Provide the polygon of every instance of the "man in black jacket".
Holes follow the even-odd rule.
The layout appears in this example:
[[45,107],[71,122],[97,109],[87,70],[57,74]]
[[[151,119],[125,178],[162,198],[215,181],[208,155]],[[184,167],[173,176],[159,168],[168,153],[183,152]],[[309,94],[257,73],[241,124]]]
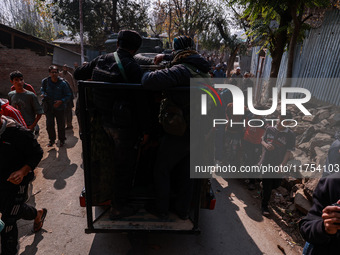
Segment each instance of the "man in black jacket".
[[33,207],[25,203],[28,184],[34,176],[33,171],[41,160],[43,152],[40,146],[34,138],[32,133],[11,119],[0,115],[0,159],[1,163],[0,174],[0,211],[2,214],[2,219],[5,224],[5,228],[1,233],[1,246],[2,254],[11,255],[17,254],[18,232],[16,221],[19,219],[34,220],[34,225],[33,232],[39,231],[42,227],[47,211],[46,209],[37,210]]
[[[97,139],[95,138],[93,151],[101,151],[101,153],[94,152],[95,156],[92,156],[91,161],[98,161],[101,174],[107,176],[107,180],[114,177],[113,185],[106,183],[100,188],[109,190],[113,186],[111,201],[110,218],[114,220],[132,215],[137,211],[127,203],[132,184],[132,177],[136,159],[136,146],[140,130],[138,130],[139,125],[133,122],[142,116],[138,112],[142,105],[138,103],[142,96],[133,92],[125,93],[112,90],[105,88],[96,88],[92,90],[93,94],[93,101],[95,106],[96,112],[92,122],[96,129]],[[123,30],[118,33],[117,51],[98,57],[92,61],[76,69],[74,73],[74,78],[78,80],[86,80],[91,79],[95,81],[101,81],[115,83],[140,83],[142,75],[142,71],[140,67],[133,57],[141,46],[142,38],[137,32],[129,30]],[[105,148],[105,143],[110,147]],[[105,131],[101,132],[102,126]],[[97,169],[96,174],[99,174]]]
[[[131,83],[140,83],[142,75],[142,71],[140,67],[133,57],[138,50],[142,42],[142,38],[137,32],[129,30],[123,30],[118,33],[117,50],[118,56],[124,69],[125,73],[127,79],[125,80],[124,76],[121,72],[117,63],[114,56],[114,53],[108,53],[108,54],[99,56],[90,62],[76,69],[74,73],[74,78],[77,80],[86,80],[91,79],[97,81],[102,81],[116,83],[128,82]],[[109,72],[110,73],[106,75],[103,73],[98,72],[98,67]]]
[[[168,213],[170,206],[170,202],[171,192],[175,192],[175,200],[173,206],[175,213],[182,219],[187,219],[192,195],[192,183],[189,170],[190,166],[190,143],[189,124],[190,104],[189,93],[171,93],[167,90],[166,97],[171,99],[182,111],[186,122],[186,129],[182,135],[176,135],[169,133],[165,133],[161,140],[154,170],[154,177],[156,200],[154,205],[150,205],[146,209],[160,218],[164,219],[168,218]],[[142,85],[146,88],[154,90],[164,90],[168,88],[182,86],[190,86],[190,78],[205,77],[210,77],[208,73],[210,66],[206,60],[194,50],[194,42],[189,36],[180,36],[175,38],[173,43],[174,53],[171,55],[157,55],[154,61],[156,64],[163,60],[171,60],[170,68],[145,73],[142,79]],[[163,124],[164,131],[166,130]]]
[[[305,240],[310,243],[310,245],[307,254],[314,254],[318,255],[329,254],[339,254],[340,248],[340,181],[340,173],[338,172],[323,178],[321,178],[313,194],[313,205],[307,216],[302,219],[299,224],[300,226],[300,231]],[[334,167],[338,169],[339,165]],[[334,205],[336,202],[339,206]]]

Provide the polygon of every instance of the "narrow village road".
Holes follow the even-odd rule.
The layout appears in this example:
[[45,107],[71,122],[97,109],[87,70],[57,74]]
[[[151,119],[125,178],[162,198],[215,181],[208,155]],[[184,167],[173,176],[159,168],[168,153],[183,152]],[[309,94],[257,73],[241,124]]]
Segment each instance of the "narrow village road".
[[174,254],[197,255],[203,254],[216,255],[224,254],[237,255],[254,255],[261,254],[276,255],[289,254],[294,255],[301,254],[301,247],[294,245],[273,220],[265,218],[261,215],[258,202],[239,180],[231,180],[227,183],[222,179],[213,183],[218,203],[214,211],[202,210],[200,218],[201,235],[157,234],[119,234],[115,233],[85,234],[86,222],[86,210],[79,205],[79,195],[84,185],[81,155],[81,143],[78,133],[78,126],[74,115],[73,124],[75,129],[66,131],[67,140],[65,147],[60,148],[56,146],[51,148],[46,147],[48,140],[45,128],[45,118],[43,117],[40,122],[41,131],[38,140],[44,150],[44,157],[36,171],[36,178],[33,184],[32,196],[28,202],[39,208],[46,207],[48,212],[43,230],[33,235],[31,231],[34,222],[19,220],[20,255],[68,255],[145,254]]

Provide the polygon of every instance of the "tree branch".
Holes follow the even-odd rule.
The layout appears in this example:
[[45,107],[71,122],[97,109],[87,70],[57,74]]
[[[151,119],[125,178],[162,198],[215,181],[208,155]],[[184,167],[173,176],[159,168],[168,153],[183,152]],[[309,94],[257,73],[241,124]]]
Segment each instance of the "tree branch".
[[313,16],[313,14],[309,14],[307,17],[302,20],[301,24],[305,23],[307,20]]

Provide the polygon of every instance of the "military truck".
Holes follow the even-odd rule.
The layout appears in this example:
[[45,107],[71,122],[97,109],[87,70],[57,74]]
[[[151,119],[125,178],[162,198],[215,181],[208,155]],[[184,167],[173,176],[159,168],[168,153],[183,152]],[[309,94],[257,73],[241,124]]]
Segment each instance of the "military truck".
[[[200,233],[198,222],[201,209],[214,209],[216,201],[210,183],[210,179],[193,179],[194,190],[191,205],[190,217],[186,220],[181,219],[175,214],[171,212],[168,220],[159,219],[144,209],[146,204],[151,202],[156,198],[153,189],[153,174],[155,159],[158,149],[160,137],[165,134],[158,120],[162,92],[146,90],[139,84],[97,82],[91,81],[79,81],[79,99],[81,136],[83,149],[83,161],[85,185],[80,197],[80,205],[86,207],[87,215],[87,224],[86,233],[144,231],[153,232]],[[93,99],[97,89],[119,98],[125,97],[138,99],[138,106],[141,110],[143,122],[148,124],[146,128],[149,136],[148,142],[144,144],[142,135],[134,146],[137,156],[134,170],[133,185],[128,202],[139,209],[136,215],[111,221],[109,217],[110,209],[110,200],[114,195],[112,191],[112,184],[116,175],[113,166],[113,154],[114,146],[109,140],[103,128],[102,118],[98,117],[101,113]],[[170,88],[173,92],[183,93],[189,87]],[[142,66],[145,70],[155,69],[155,66]],[[134,121],[134,125],[144,125],[139,121]]]

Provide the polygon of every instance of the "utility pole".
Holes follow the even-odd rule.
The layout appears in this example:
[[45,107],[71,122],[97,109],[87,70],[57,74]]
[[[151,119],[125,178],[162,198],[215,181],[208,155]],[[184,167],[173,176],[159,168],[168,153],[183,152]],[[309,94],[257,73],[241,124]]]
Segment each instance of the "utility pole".
[[171,48],[172,41],[171,40],[171,33],[172,19],[172,15],[171,4],[170,0],[169,1],[168,5],[169,7],[169,24],[168,37],[170,48]]
[[79,0],[79,14],[80,18],[79,16],[80,24],[80,38],[81,54],[81,66],[84,62],[84,50],[83,33],[83,14],[82,1],[84,0]]

